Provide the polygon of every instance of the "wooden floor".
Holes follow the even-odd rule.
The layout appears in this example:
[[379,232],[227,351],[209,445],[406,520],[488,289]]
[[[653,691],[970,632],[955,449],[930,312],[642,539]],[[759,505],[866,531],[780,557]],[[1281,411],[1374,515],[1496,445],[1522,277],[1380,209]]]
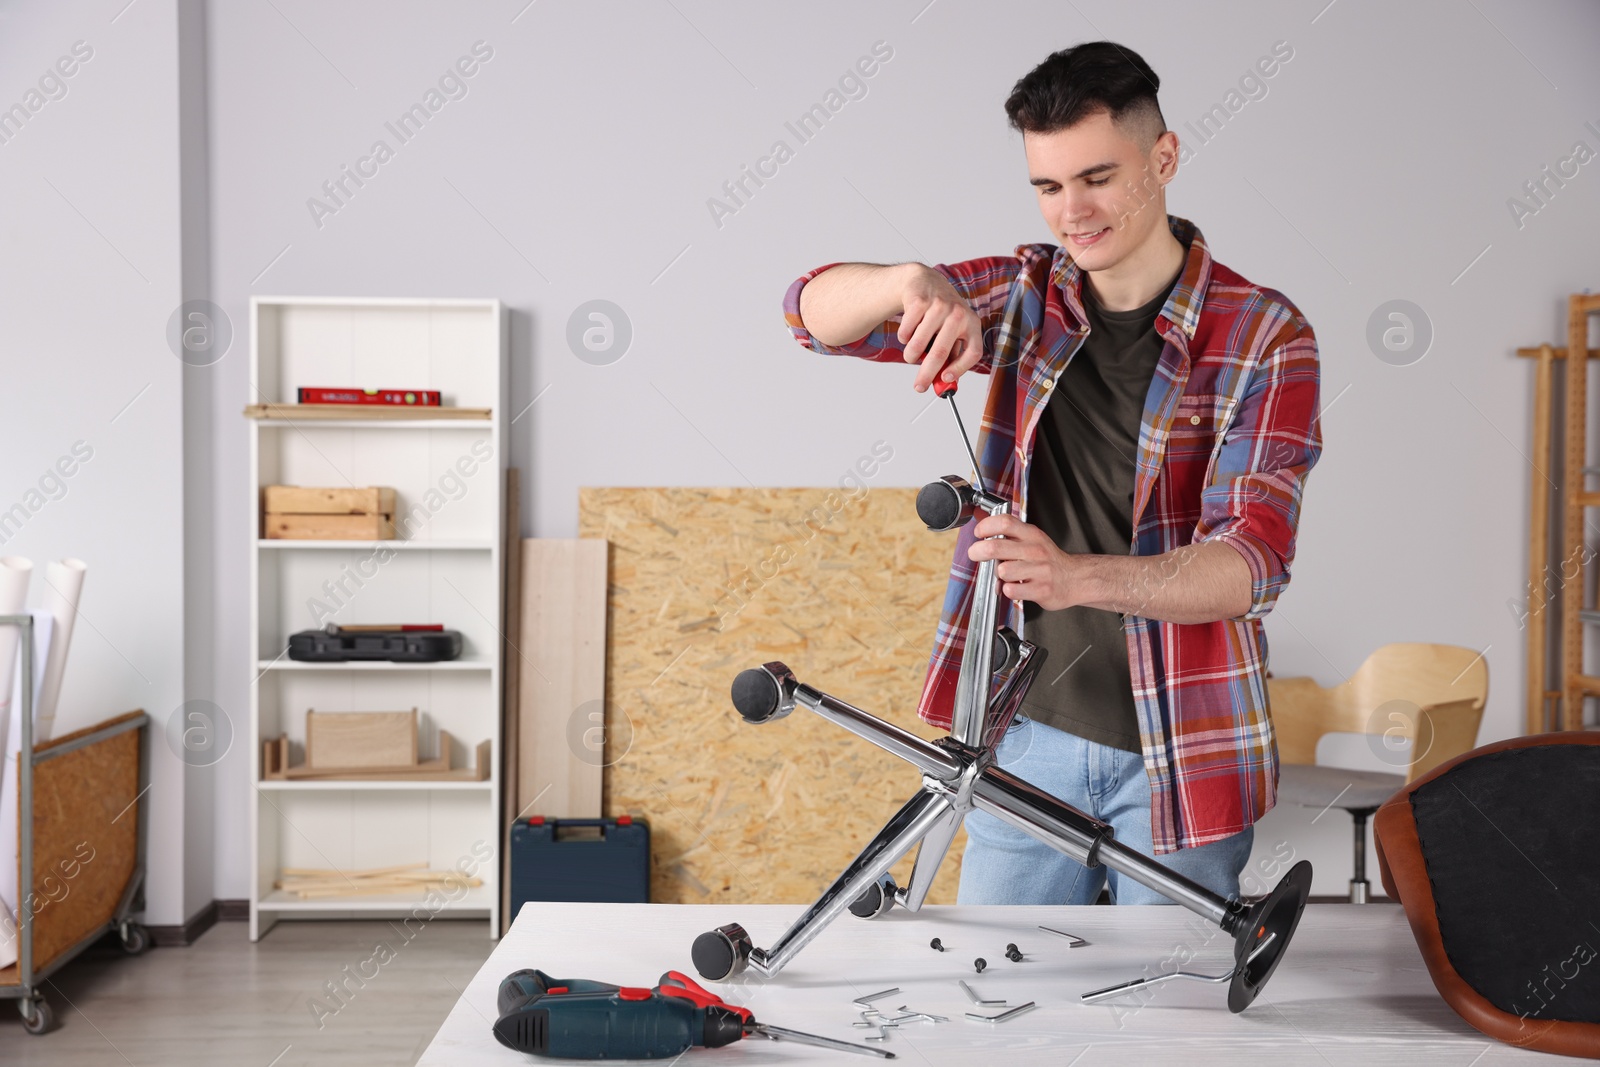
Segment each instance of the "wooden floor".
[[[409,1067],[420,1056],[466,985],[495,946],[483,921],[436,920],[416,929],[408,942],[399,928],[382,921],[278,923],[258,944],[249,944],[246,922],[220,922],[188,947],[155,949],[129,959],[111,944],[90,949],[44,984],[58,1021],[52,1031],[36,1038],[25,1033],[14,1000],[0,1000],[0,1061],[10,1067],[86,1064],[269,1067],[338,1063],[342,1067]],[[338,999],[328,992],[327,983],[344,984]]]

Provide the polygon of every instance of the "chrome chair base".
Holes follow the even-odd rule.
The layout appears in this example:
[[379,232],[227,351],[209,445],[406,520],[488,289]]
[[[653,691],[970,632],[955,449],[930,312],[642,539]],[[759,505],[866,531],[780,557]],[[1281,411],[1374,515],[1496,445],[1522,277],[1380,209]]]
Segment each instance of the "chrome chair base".
[[[997,628],[997,562],[991,558],[978,564],[967,634],[994,634],[994,641],[966,641],[953,705],[951,734],[931,742],[799,681],[784,663],[772,662],[740,673],[732,684],[732,702],[746,722],[769,723],[802,706],[911,763],[921,773],[922,785],[813,904],[770,948],[755,947],[742,925],[728,924],[698,936],[691,951],[694,965],[703,978],[719,982],[749,970],[763,976],[773,976],[846,909],[862,918],[876,918],[897,904],[913,912],[920,910],[950,845],[968,811],[984,811],[1089,867],[1104,865],[1194,911],[1235,938],[1235,965],[1229,975],[1229,1009],[1238,1013],[1251,1003],[1274,971],[1299,922],[1311,884],[1311,864],[1299,861],[1266,898],[1253,904],[1222,897],[1115,840],[1112,827],[994,765],[993,751],[1016,715],[1046,655],[1007,627]],[[917,513],[931,531],[950,531],[967,523],[977,513],[1009,514],[1010,503],[951,475],[925,486],[917,495]],[[888,871],[915,846],[919,848],[908,887],[896,886]]]
[[[1296,863],[1267,898],[1252,905],[1224,898],[1115,840],[1111,827],[993,764],[992,745],[966,746],[952,736],[930,742],[798,681],[785,665],[775,662],[741,673],[733,688],[736,707],[747,721],[765,724],[803,706],[912,763],[922,772],[922,784],[826,890],[770,948],[755,947],[745,929],[735,922],[701,934],[691,952],[696,970],[707,980],[722,981],[749,970],[766,977],[775,975],[843,911],[874,919],[896,906],[919,911],[965,814],[975,809],[988,813],[1087,866],[1107,866],[1187,907],[1235,937],[1235,969],[1230,973],[1229,1008],[1237,1013],[1249,1005],[1274,971],[1299,921],[1310,886],[1310,863]],[[1042,657],[1023,641],[1015,670],[997,695],[998,715],[985,741],[995,741],[1009,723]],[[897,886],[888,871],[914,848],[918,848],[909,886]]]

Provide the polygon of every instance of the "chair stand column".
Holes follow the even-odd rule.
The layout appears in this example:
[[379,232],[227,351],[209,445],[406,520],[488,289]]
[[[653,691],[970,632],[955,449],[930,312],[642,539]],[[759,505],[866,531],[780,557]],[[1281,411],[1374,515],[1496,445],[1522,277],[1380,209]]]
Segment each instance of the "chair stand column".
[[1376,809],[1354,809],[1349,812],[1353,822],[1353,876],[1349,885],[1349,902],[1355,904],[1364,904],[1369,902],[1370,884],[1366,876],[1366,829],[1368,819]]

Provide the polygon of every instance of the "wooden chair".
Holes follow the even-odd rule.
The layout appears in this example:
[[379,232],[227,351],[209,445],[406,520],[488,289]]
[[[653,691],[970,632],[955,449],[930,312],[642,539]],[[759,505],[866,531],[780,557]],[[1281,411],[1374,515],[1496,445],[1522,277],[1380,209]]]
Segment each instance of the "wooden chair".
[[[1435,767],[1474,748],[1488,689],[1487,662],[1475,650],[1452,645],[1396,642],[1376,649],[1350,678],[1329,689],[1306,677],[1268,678],[1269,699],[1280,759],[1279,800],[1324,810],[1334,806],[1349,813],[1354,823],[1354,867],[1349,900],[1356,904],[1368,900],[1365,839],[1367,819],[1394,793]],[[1393,774],[1316,765],[1316,747],[1322,735],[1339,732],[1382,738],[1373,751],[1397,769]]]

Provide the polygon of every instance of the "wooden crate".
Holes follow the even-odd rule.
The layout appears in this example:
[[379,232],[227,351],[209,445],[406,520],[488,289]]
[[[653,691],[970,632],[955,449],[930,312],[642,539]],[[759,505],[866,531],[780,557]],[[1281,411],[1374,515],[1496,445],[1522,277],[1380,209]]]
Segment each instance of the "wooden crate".
[[386,515],[353,514],[349,515],[323,514],[283,514],[269,513],[264,516],[264,536],[268,539],[297,540],[351,540],[355,541],[392,540],[395,533],[392,518]]
[[380,515],[393,516],[396,510],[396,496],[394,488],[382,487],[321,488],[283,485],[270,485],[263,488],[263,511],[269,513],[336,515]]

